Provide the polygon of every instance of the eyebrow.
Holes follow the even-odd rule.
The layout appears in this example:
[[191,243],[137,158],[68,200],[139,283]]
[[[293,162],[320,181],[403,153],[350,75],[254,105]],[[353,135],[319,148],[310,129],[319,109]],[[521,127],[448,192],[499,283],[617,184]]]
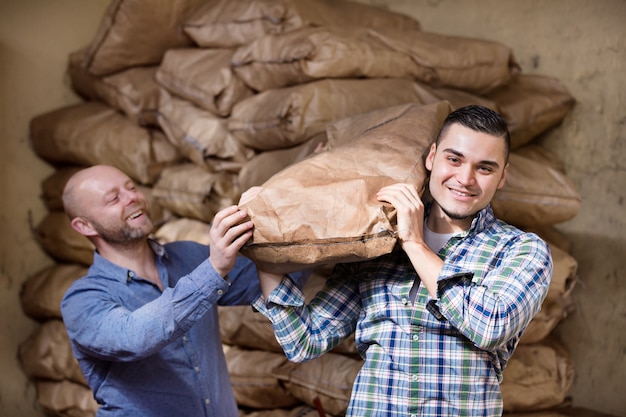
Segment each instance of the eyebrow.
[[[452,148],[446,148],[441,151],[444,153],[449,153],[454,155],[460,158],[464,159],[465,155],[462,153]],[[479,161],[478,165],[486,165],[491,166],[495,168],[499,168],[500,166],[496,161],[490,160],[481,160],[483,161]]]

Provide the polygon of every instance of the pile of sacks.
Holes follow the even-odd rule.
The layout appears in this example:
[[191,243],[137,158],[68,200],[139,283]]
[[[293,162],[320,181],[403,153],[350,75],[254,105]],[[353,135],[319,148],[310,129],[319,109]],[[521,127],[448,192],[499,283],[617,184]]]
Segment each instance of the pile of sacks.
[[[59,309],[60,298],[72,282],[84,275],[93,258],[93,245],[71,229],[60,200],[64,183],[79,168],[102,163],[117,166],[135,180],[149,199],[156,225],[155,237],[163,242],[185,239],[208,243],[208,227],[217,210],[238,202],[242,192],[254,185],[264,185],[264,191],[246,205],[257,227],[243,254],[283,272],[307,265],[316,271],[304,289],[309,300],[321,288],[334,263],[370,258],[388,252],[394,244],[394,210],[373,200],[380,186],[399,181],[423,184],[425,175],[420,158],[448,111],[471,103],[497,109],[508,122],[512,136],[510,167],[506,186],[498,192],[492,206],[500,219],[537,233],[550,243],[556,270],[542,310],[531,323],[505,372],[502,387],[507,414],[543,410],[566,404],[574,370],[567,352],[549,333],[572,311],[571,293],[576,279],[577,262],[569,253],[569,242],[554,226],[575,217],[582,201],[557,156],[537,144],[536,137],[560,124],[575,102],[558,80],[546,76],[523,74],[509,48],[497,42],[423,32],[417,19],[347,0],[182,0],[178,1],[112,0],[93,41],[67,59],[70,85],[85,100],[35,117],[31,122],[31,148],[56,170],[42,182],[41,195],[49,212],[36,227],[35,238],[56,263],[26,279],[20,295],[24,313],[41,324],[19,348],[19,359],[27,376],[36,384],[39,404],[47,414],[58,416],[94,416],[97,406],[72,354]],[[220,308],[221,331],[232,383],[242,416],[342,416],[345,412],[352,384],[362,363],[351,339],[314,361],[297,364],[288,361],[277,344],[268,321],[249,307]]]

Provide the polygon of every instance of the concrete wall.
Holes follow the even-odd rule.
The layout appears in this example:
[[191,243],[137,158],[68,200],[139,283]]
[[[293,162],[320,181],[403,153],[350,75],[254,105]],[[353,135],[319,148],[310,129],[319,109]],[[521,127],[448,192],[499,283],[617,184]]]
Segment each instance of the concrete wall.
[[[626,221],[624,217],[626,166],[624,158],[626,137],[626,1],[617,0],[360,0],[416,16],[428,31],[498,40],[513,48],[524,72],[553,76],[561,80],[578,100],[577,106],[560,127],[542,138],[542,144],[561,155],[570,177],[578,186],[585,201],[577,218],[558,226],[572,239],[573,254],[579,262],[580,281],[574,294],[578,310],[554,331],[572,354],[576,369],[576,378],[571,393],[575,405],[622,416],[626,410],[626,397],[623,393],[626,382],[626,288],[622,278],[626,273]],[[68,54],[90,42],[109,0],[0,0],[0,197],[0,370],[0,416],[41,416],[35,404],[35,390],[22,373],[16,359],[17,347],[37,325],[23,315],[19,301],[20,285],[27,277],[52,263],[32,239],[31,230],[47,213],[39,197],[40,183],[53,169],[33,155],[28,142],[28,123],[33,116],[79,101],[67,86],[64,73]]]

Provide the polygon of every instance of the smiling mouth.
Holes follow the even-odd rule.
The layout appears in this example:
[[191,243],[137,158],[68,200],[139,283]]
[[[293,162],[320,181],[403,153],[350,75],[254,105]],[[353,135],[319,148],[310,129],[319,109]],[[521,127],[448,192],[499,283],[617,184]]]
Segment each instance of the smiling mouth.
[[138,211],[131,213],[127,218],[127,220],[133,220],[137,218],[143,214],[143,210],[138,210]]
[[469,192],[464,192],[456,189],[450,188],[448,188],[452,193],[461,197],[470,197],[474,196],[474,194]]

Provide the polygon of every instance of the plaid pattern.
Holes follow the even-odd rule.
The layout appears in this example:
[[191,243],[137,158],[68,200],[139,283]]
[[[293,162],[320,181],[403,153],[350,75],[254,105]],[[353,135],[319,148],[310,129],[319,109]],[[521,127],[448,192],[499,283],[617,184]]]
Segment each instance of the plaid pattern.
[[[468,231],[451,239],[439,253],[445,263],[438,279],[438,299],[427,309],[430,298],[425,287],[420,285],[415,302],[410,301],[409,291],[417,275],[402,249],[370,261],[337,265],[323,290],[305,307],[302,294],[288,278],[264,302],[262,296],[253,305],[273,322],[276,336],[291,361],[302,361],[314,358],[331,349],[355,330],[357,347],[365,362],[355,382],[347,416],[500,416],[503,411],[500,385],[503,370],[527,325],[538,311],[548,291],[552,270],[552,262],[548,246],[534,234],[525,233],[496,219],[489,207],[479,213]],[[439,320],[433,313],[440,313]]]

